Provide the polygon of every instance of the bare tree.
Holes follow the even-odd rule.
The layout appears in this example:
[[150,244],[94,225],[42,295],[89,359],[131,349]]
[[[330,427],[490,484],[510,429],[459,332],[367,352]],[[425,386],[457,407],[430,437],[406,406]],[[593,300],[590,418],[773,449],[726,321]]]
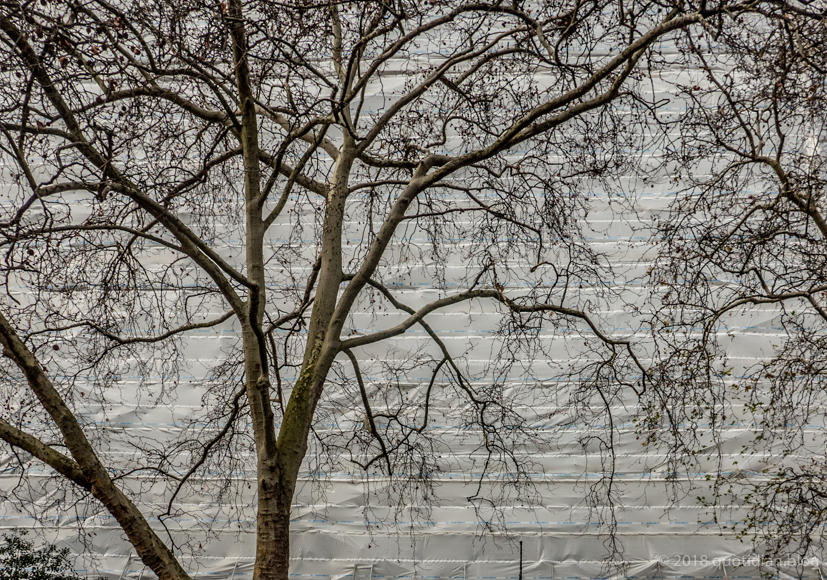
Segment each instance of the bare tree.
[[[653,373],[681,398],[673,400],[672,417],[687,425],[678,437],[666,438],[672,455],[696,465],[711,458],[718,469],[703,497],[717,512],[746,506],[737,534],[753,540],[756,551],[776,557],[823,555],[825,512],[824,478],[825,356],[827,225],[825,221],[825,40],[824,6],[812,4],[772,22],[746,17],[733,29],[710,24],[701,35],[683,34],[679,43],[695,65],[696,74],[675,87],[686,104],[686,112],[664,127],[663,138],[669,142],[664,168],[683,188],[654,236],[662,251],[651,274],[659,309],[652,323],[660,345],[661,364]],[[737,445],[722,440],[726,426],[738,423],[750,429],[751,437]],[[721,459],[723,447],[740,455],[740,462]]]
[[[497,492],[482,484],[470,498],[494,525],[501,494],[532,494],[524,445],[540,437],[515,404],[526,391],[505,389],[503,376],[526,357],[558,362],[560,376],[580,379],[571,401],[585,413],[596,405],[611,420],[611,406],[630,396],[669,395],[649,374],[627,339],[602,331],[594,312],[611,294],[580,296],[577,286],[609,278],[610,264],[582,239],[590,187],[612,188],[619,176],[639,171],[648,129],[662,104],[648,86],[653,75],[690,57],[663,49],[680,38],[729,32],[748,21],[765,28],[820,26],[821,16],[794,2],[630,2],[562,0],[524,7],[521,2],[246,2],[65,1],[0,3],[0,39],[3,45],[0,126],[6,179],[12,180],[0,227],[6,295],[0,320],[5,396],[0,438],[33,456],[72,484],[67,501],[87,493],[115,518],[145,564],[163,580],[186,578],[171,529],[163,539],[148,517],[168,521],[182,509],[175,499],[193,489],[209,469],[232,470],[249,450],[257,463],[254,489],[228,478],[215,495],[256,504],[256,579],[288,577],[290,507],[309,444],[321,471],[342,460],[388,474],[392,499],[427,503],[436,492],[431,476],[439,467],[440,436],[428,428],[436,401],[457,401],[461,423],[474,428],[486,473],[509,473]],[[145,377],[128,396],[172,401],[183,387],[183,354],[194,332],[230,326],[241,331],[218,366],[201,373],[205,408],[174,443],[153,434],[127,441],[136,459],[110,465],[104,452],[120,435],[103,421],[87,420],[84,409],[105,409],[128,371]],[[473,369],[428,324],[429,313],[483,300],[496,308],[502,348],[483,369]],[[584,437],[583,445],[600,451],[605,475],[586,501],[618,497],[612,475],[617,427],[611,421]],[[571,369],[544,336],[552,330],[582,332],[591,363]],[[145,485],[167,486],[167,510],[149,514],[135,502],[142,489],[128,482],[131,472],[150,469],[155,477]],[[406,304],[395,290],[416,275],[433,281],[443,292],[428,303]],[[419,348],[400,354],[389,340],[421,328]],[[415,392],[404,387],[406,373],[426,366],[431,382]],[[340,429],[314,434],[314,421],[343,422]],[[385,380],[368,384],[360,367],[367,364]],[[447,258],[463,263],[461,275],[447,272]],[[648,418],[661,417],[663,401],[654,403]],[[364,428],[354,431],[344,418],[362,420]],[[357,319],[364,310],[374,313],[369,325]],[[520,369],[529,380],[542,371]]]

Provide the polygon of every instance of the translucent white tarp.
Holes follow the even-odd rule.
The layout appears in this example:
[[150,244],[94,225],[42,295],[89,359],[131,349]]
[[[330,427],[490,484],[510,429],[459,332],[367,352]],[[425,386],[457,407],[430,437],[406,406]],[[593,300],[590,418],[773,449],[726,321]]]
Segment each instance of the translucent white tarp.
[[[374,578],[513,579],[519,576],[519,545],[522,541],[524,579],[540,580],[592,578],[606,574],[638,578],[756,578],[772,568],[749,558],[749,546],[735,538],[730,526],[744,516],[737,507],[713,525],[711,511],[697,500],[704,472],[669,474],[659,465],[661,457],[642,448],[629,419],[636,409],[634,400],[611,409],[621,431],[615,477],[622,489],[614,536],[623,544],[623,561],[607,568],[606,530],[585,503],[585,489],[607,474],[596,455],[586,453],[578,437],[596,426],[570,416],[567,406],[568,383],[549,379],[577,354],[583,336],[573,331],[543,335],[552,357],[533,361],[532,377],[526,377],[516,365],[503,380],[516,384],[532,383],[517,405],[535,430],[561,433],[554,446],[527,446],[523,452],[536,463],[531,472],[539,493],[533,505],[500,504],[510,536],[481,534],[484,523],[466,499],[480,486],[479,438],[463,429],[456,410],[443,402],[435,407],[429,429],[444,431],[443,465],[433,506],[390,506],[383,502],[384,477],[358,471],[329,473],[321,482],[310,470],[315,461],[313,447],[294,502],[291,545],[292,577],[372,580]],[[229,477],[254,482],[254,457],[249,455],[241,472],[216,472],[203,479],[202,493],[181,494],[173,504],[182,513],[165,521],[149,520],[163,538],[176,540],[186,570],[195,578],[240,579],[252,577],[255,548],[255,515],[252,491],[226,505],[214,500],[211,488]],[[103,406],[89,405],[83,418],[104,427],[113,437],[101,457],[113,465],[133,452],[127,442],[140,436],[172,440],[181,429],[180,419],[198,417],[203,410],[199,380],[226,357],[223,346],[237,339],[238,328],[230,323],[194,334],[185,345],[187,367],[174,404],[158,406],[130,395],[143,376],[122,376],[120,392],[112,392]],[[595,192],[587,220],[589,244],[614,259],[619,300],[594,314],[607,334],[649,340],[632,305],[648,309],[640,279],[651,259],[646,220],[666,210],[674,192],[666,178],[638,193],[635,212],[620,214],[608,207],[606,193]],[[112,518],[101,512],[88,516],[85,508],[59,508],[60,491],[47,486],[33,504],[45,516],[37,523],[27,515],[26,489],[0,506],[1,529],[40,527],[43,539],[84,552],[87,573],[112,578],[151,578]],[[446,344],[461,357],[472,374],[486,367],[499,339],[494,332],[501,317],[491,305],[475,301],[428,315],[428,322]],[[758,308],[727,321],[738,336],[724,345],[731,359],[744,367],[760,359],[778,332],[773,308]],[[771,455],[741,456],[741,449],[753,432],[752,424],[739,422],[738,412],[721,437],[725,471],[757,472],[772,462]],[[399,299],[415,308],[445,293],[430,277],[429,264],[422,263],[403,273],[394,287]],[[140,495],[141,507],[156,509],[167,501],[144,473],[125,477],[124,484]],[[423,330],[415,329],[389,342],[403,354],[421,347],[434,350]],[[364,333],[376,327],[376,313],[363,304],[352,317],[352,333]],[[380,345],[359,350],[369,387],[372,377],[369,365],[381,363],[389,349]],[[364,429],[361,409],[337,417],[338,424],[354,430]],[[409,393],[426,389],[431,371],[407,374]],[[19,473],[6,471],[0,477],[0,487],[7,492],[20,485]],[[220,254],[237,257],[241,242],[228,239]],[[452,277],[465,272],[463,263],[447,263],[448,290]],[[403,313],[381,313],[382,327],[401,321]],[[273,239],[288,239],[290,223],[275,226]],[[821,578],[815,564],[807,561],[802,568],[804,577]],[[49,476],[49,471],[34,465],[28,475],[35,480]],[[413,233],[406,240],[425,245],[428,240]],[[512,280],[508,292],[519,293],[519,280]],[[586,296],[594,288],[582,287],[571,290]],[[159,251],[156,267],[169,259]],[[358,221],[349,226],[358,241]],[[12,467],[12,457],[4,456],[0,462]],[[719,468],[711,457],[708,474]],[[334,428],[322,420],[316,429]],[[375,107],[383,101],[377,87]],[[680,483],[679,498],[670,486]],[[79,525],[86,543],[77,539]],[[12,290],[25,295],[25,287]]]

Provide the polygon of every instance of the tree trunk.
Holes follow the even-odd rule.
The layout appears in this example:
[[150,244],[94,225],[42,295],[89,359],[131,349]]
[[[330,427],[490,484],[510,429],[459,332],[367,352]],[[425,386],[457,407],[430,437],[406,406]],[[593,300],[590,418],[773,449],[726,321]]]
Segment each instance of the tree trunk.
[[271,483],[264,484],[264,478],[260,478],[258,507],[259,514],[257,521],[257,546],[254,578],[258,580],[287,580],[289,572],[290,552],[290,538],[289,529],[293,491],[295,487],[295,478],[273,478]]

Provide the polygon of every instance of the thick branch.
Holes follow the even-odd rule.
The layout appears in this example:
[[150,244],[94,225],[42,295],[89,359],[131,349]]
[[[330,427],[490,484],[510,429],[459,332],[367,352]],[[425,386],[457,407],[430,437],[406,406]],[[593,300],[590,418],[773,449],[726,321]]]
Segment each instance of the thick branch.
[[34,354],[22,341],[4,315],[0,312],[0,341],[4,355],[11,359],[23,372],[29,385],[62,434],[66,446],[84,475],[92,493],[110,512],[126,534],[145,564],[162,580],[180,580],[189,577],[170,551],[156,535],[143,515],[126,495],[114,485],[107,471],[92,447],[76,418],[53,385]]
[[229,311],[220,317],[206,322],[185,324],[175,328],[156,336],[143,336],[127,338],[114,334],[93,321],[89,321],[53,328],[35,333],[35,331],[29,335],[41,334],[44,332],[59,332],[82,327],[88,327],[93,329],[105,337],[119,345],[125,345],[145,343],[149,344],[163,341],[173,336],[193,330],[208,328],[213,327],[229,319],[235,314],[234,311]]
[[0,418],[0,438],[9,444],[24,450],[51,467],[56,471],[87,491],[91,490],[91,484],[75,461],[52,448],[35,437],[16,428]]
[[159,220],[181,243],[188,255],[201,266],[216,283],[232,307],[240,312],[241,302],[235,291],[223,275],[221,269],[243,284],[248,285],[247,280],[222,260],[209,248],[179,219],[171,214],[162,206],[144,194],[114,167],[112,163],[91,145],[85,136],[73,112],[58,90],[57,86],[24,36],[7,16],[0,19],[0,28],[18,49],[27,67],[37,80],[48,99],[55,108],[65,124],[77,150],[93,164],[102,174],[104,180],[109,179],[113,181],[113,189],[118,190],[132,199],[136,204]]
[[370,344],[400,335],[416,324],[420,324],[426,315],[436,310],[465,301],[477,298],[489,298],[497,300],[509,308],[512,312],[519,313],[552,312],[580,319],[584,321],[598,338],[608,346],[624,346],[636,364],[646,377],[647,371],[632,350],[630,341],[623,339],[613,339],[603,333],[591,319],[588,315],[581,311],[551,304],[541,303],[526,305],[521,305],[506,297],[501,291],[492,289],[470,290],[429,303],[413,313],[404,321],[398,325],[388,329],[366,335],[345,340],[340,343],[341,350],[349,349]]

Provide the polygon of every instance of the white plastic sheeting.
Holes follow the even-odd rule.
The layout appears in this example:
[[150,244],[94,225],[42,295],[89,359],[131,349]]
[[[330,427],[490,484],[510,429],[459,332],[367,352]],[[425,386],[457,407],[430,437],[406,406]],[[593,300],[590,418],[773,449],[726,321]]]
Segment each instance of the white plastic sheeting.
[[[426,513],[413,504],[398,511],[381,503],[382,476],[355,471],[333,473],[317,487],[315,474],[303,472],[295,501],[291,545],[292,577],[371,580],[375,578],[514,579],[519,573],[519,541],[523,544],[523,578],[534,580],[594,578],[606,574],[606,535],[583,500],[587,486],[605,475],[597,458],[586,453],[577,436],[596,426],[572,421],[566,406],[567,383],[543,382],[577,353],[578,333],[546,335],[556,359],[533,362],[534,379],[527,379],[515,369],[506,380],[518,384],[533,382],[518,404],[536,430],[560,430],[557,444],[523,450],[537,463],[532,475],[540,495],[534,506],[501,505],[510,535],[479,536],[483,523],[466,498],[476,490],[480,470],[477,439],[464,432],[451,407],[436,407],[430,429],[445,431],[444,462],[451,467],[439,475],[438,498]],[[635,438],[629,417],[635,412],[635,401],[612,409],[621,433],[615,477],[622,488],[615,535],[623,543],[624,559],[610,574],[639,578],[757,578],[769,568],[748,558],[749,546],[734,538],[730,525],[744,515],[736,508],[712,526],[710,511],[695,499],[704,473],[678,474],[670,478],[684,484],[681,497],[671,495],[657,455],[647,454]],[[254,480],[252,455],[243,473],[214,473],[203,481],[203,493],[178,496],[175,505],[183,513],[165,522],[180,547],[184,565],[194,578],[241,579],[252,577],[255,525],[252,494],[225,507],[211,498],[210,476],[218,486],[225,477]],[[131,451],[125,440],[150,435],[160,442],[177,434],[181,417],[193,418],[203,411],[198,379],[223,358],[222,343],[237,336],[232,323],[193,334],[186,344],[189,376],[179,385],[176,404],[159,406],[131,398],[130,390],[142,377],[121,377],[122,392],[112,393],[104,406],[88,408],[85,418],[117,434],[103,456],[113,463]],[[667,208],[672,193],[665,177],[658,186],[638,193],[636,213],[619,216],[608,208],[605,195],[595,194],[588,220],[593,247],[614,257],[619,278],[613,281],[624,300],[596,314],[607,333],[647,341],[645,332],[633,334],[639,322],[630,303],[647,308],[639,278],[648,266],[647,221]],[[113,578],[151,578],[110,516],[57,506],[59,490],[30,499],[46,513],[43,537],[95,556],[87,561],[88,573]],[[429,315],[428,322],[473,370],[489,364],[498,314],[488,305],[474,302]],[[773,309],[758,309],[728,323],[739,335],[727,344],[730,358],[746,366],[759,359],[775,333]],[[771,456],[740,457],[742,446],[752,433],[750,425],[735,421],[724,431],[723,459],[745,473],[758,471],[771,462]],[[424,269],[412,268],[412,275],[395,288],[399,299],[415,308],[440,294]],[[27,515],[25,490],[19,491],[20,503],[10,499],[0,507],[2,529],[39,526]],[[141,493],[141,506],[157,511],[166,498],[137,474],[125,479],[126,485]],[[392,341],[397,349],[410,352],[428,341],[421,331],[414,330]],[[354,332],[362,332],[374,324],[373,312],[364,311],[353,316]],[[8,492],[20,484],[18,473],[6,471],[0,477],[0,486]],[[362,414],[357,408],[340,421],[360,429]],[[425,389],[430,371],[425,368],[409,389]],[[805,562],[803,576],[820,579],[818,567]],[[49,474],[35,465],[28,476],[44,479]],[[158,519],[150,519],[163,538],[167,536]],[[86,535],[85,547],[77,539],[78,524]],[[450,263],[450,270],[464,271],[462,263]],[[557,408],[548,404],[555,396],[561,401]],[[517,281],[507,289],[519,292]],[[230,250],[240,242],[227,240]],[[572,289],[587,294],[590,287]],[[237,503],[248,506],[236,512]],[[13,465],[9,456],[0,461]]]
[[[536,580],[594,578],[605,574],[606,535],[584,503],[585,488],[605,474],[595,456],[585,454],[577,437],[595,425],[571,423],[567,406],[548,406],[550,392],[565,401],[567,385],[541,381],[525,392],[517,407],[539,431],[561,430],[557,445],[524,450],[538,464],[532,475],[541,496],[537,506],[502,505],[511,539],[500,535],[480,537],[481,521],[466,499],[475,492],[480,470],[478,440],[463,431],[450,408],[436,408],[430,429],[445,431],[445,462],[452,467],[438,476],[437,501],[425,517],[406,518],[418,505],[396,512],[380,501],[383,476],[353,472],[334,473],[317,489],[315,474],[303,472],[295,502],[291,544],[292,574],[298,578],[408,578],[495,579],[517,578],[519,565],[518,541],[523,541],[523,578]],[[614,573],[636,578],[756,578],[762,572],[748,557],[748,548],[723,527],[733,523],[721,520],[711,526],[709,509],[697,503],[693,481],[702,480],[703,473],[677,474],[686,488],[678,501],[667,493],[666,473],[652,469],[662,458],[646,452],[634,436],[630,417],[637,410],[633,403],[612,409],[620,434],[615,478],[623,490],[615,534],[624,546],[624,561]],[[204,481],[203,495],[179,496],[175,505],[186,513],[166,521],[177,541],[186,540],[183,559],[194,578],[249,578],[253,571],[255,521],[252,506],[238,513],[211,500],[210,477],[217,486],[226,477],[254,479],[252,455],[244,473],[214,473]],[[113,393],[105,409],[89,409],[88,419],[95,419],[116,434],[103,459],[117,463],[119,457],[133,452],[123,443],[134,437],[173,438],[179,429],[177,418],[197,415],[202,409],[197,372],[222,359],[222,341],[235,335],[230,324],[197,334],[188,344],[191,373],[190,384],[180,384],[176,405],[155,406],[129,399],[130,388],[140,377],[123,377],[123,393]],[[81,549],[75,538],[78,523],[88,534],[86,551],[96,556],[88,571],[114,578],[150,578],[113,520],[105,514],[83,517],[83,510],[61,511],[51,506],[49,494],[33,499],[52,515],[43,537]],[[448,345],[463,349],[470,367],[486,364],[496,315],[482,303],[430,315],[428,320]],[[741,321],[745,336],[731,343],[730,354],[736,359],[752,359],[773,333],[773,312],[768,310]],[[768,465],[769,456],[742,457],[739,452],[752,433],[749,425],[735,422],[724,432],[724,461],[739,461],[738,469],[753,473]],[[637,240],[595,235],[595,245],[608,245],[629,261],[628,271],[638,270],[645,248]],[[414,306],[436,293],[423,278],[398,291],[400,299]],[[634,322],[625,307],[601,315],[613,334],[624,335]],[[11,500],[1,506],[3,529],[34,525]],[[166,499],[149,487],[140,494],[142,505],[157,510]],[[535,376],[555,376],[560,360],[536,361]],[[570,356],[566,343],[582,340],[576,334],[548,338],[560,342],[559,357]],[[0,483],[6,491],[18,484],[18,473],[4,473]],[[424,338],[414,333],[394,341],[401,350]],[[663,196],[641,197],[642,216],[648,204],[662,206]],[[359,409],[341,420],[362,429]],[[425,388],[430,371],[425,368],[412,390]],[[141,475],[126,478],[133,489],[141,489]],[[818,579],[817,569],[807,564],[804,576]],[[743,515],[736,510],[726,515],[734,522]],[[610,215],[594,211],[595,223]],[[46,477],[34,466],[29,477]],[[240,502],[253,506],[251,495]],[[157,519],[151,523],[164,532]],[[515,384],[526,379],[514,375]]]

